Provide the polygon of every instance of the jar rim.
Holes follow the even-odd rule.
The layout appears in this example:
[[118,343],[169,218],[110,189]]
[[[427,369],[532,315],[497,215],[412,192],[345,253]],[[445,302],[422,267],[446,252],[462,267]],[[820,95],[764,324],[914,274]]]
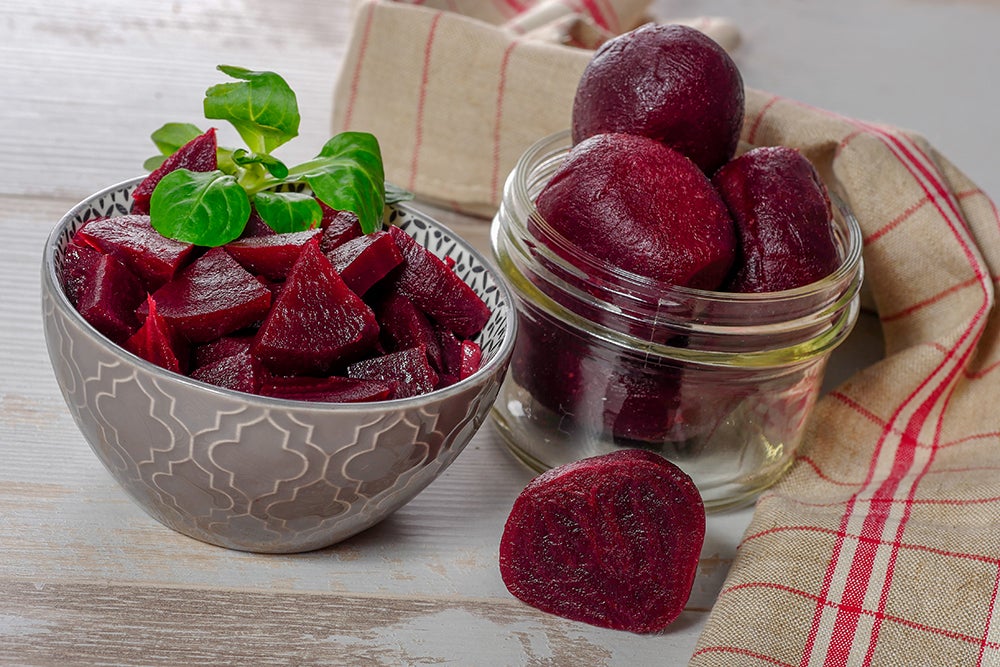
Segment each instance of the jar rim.
[[[508,277],[530,263],[533,275],[565,292],[591,307],[621,316],[621,306],[595,295],[593,291],[584,292],[539,265],[539,259],[559,273],[572,276],[582,284],[593,284],[593,275],[610,277],[612,286],[602,285],[610,296],[646,306],[636,311],[655,320],[644,320],[647,326],[659,326],[661,313],[670,320],[670,311],[678,304],[696,304],[700,320],[685,323],[686,313],[669,322],[673,326],[710,334],[766,336],[770,327],[786,331],[813,326],[818,319],[834,317],[833,336],[810,337],[808,358],[836,346],[850,330],[859,311],[858,296],[863,278],[862,241],[860,226],[847,204],[833,191],[830,195],[842,261],[835,271],[813,283],[781,291],[757,293],[724,292],[673,285],[628,271],[580,250],[544,220],[535,207],[534,197],[565,157],[571,146],[570,131],[564,130],[540,139],[521,155],[507,179],[491,233],[494,253]],[[548,313],[573,326],[584,326],[589,332],[618,345],[647,348],[651,352],[715,363],[731,353],[673,347],[596,322],[564,306],[526,279],[514,279],[516,290],[526,290]],[[797,343],[781,348],[742,353],[743,362],[756,355],[764,365],[774,365],[780,358],[801,359],[801,345]],[[798,313],[792,320],[780,319],[750,324],[735,315],[733,320],[711,317],[711,312],[755,313],[766,311],[781,313]],[[528,221],[544,235],[544,244],[528,230]],[[569,262],[559,250],[571,250],[575,261]]]

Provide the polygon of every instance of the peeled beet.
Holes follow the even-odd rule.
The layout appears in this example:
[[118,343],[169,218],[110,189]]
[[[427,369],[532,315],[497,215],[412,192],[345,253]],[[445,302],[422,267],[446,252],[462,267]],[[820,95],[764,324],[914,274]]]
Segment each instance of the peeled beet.
[[829,275],[839,266],[840,260],[831,222],[832,212],[827,190],[811,163],[793,148],[777,146],[756,148],[733,160],[718,171],[713,181],[726,203],[736,224],[741,243],[741,252],[726,289],[735,292],[773,292],[803,286]]
[[320,234],[320,229],[306,231],[245,237],[228,243],[224,246],[227,252],[251,273],[275,280],[283,280],[301,252],[303,246],[309,241]]
[[347,370],[348,376],[352,378],[376,380],[392,383],[393,388],[392,398],[404,398],[427,393],[434,390],[438,381],[438,376],[429,363],[425,348],[418,346],[380,356],[362,360],[350,365]]
[[391,225],[388,230],[398,246],[405,260],[394,283],[397,290],[408,298],[425,313],[457,335],[463,337],[471,337],[480,331],[490,318],[491,311],[482,299],[446,264],[432,253],[420,245],[404,231]]
[[124,347],[143,359],[176,373],[185,373],[189,351],[186,341],[174,331],[172,326],[158,313],[155,302],[148,296],[146,303],[146,316],[140,328],[124,342]]
[[681,613],[692,589],[705,532],[705,513],[701,497],[690,477],[666,459],[646,451],[633,449],[597,456],[552,469],[532,480],[515,500],[501,539],[499,555],[500,574],[510,593],[527,604],[556,615],[602,627],[644,633],[661,631]]
[[151,295],[159,313],[177,331],[194,343],[207,342],[251,325],[264,318],[271,303],[271,292],[220,247],[212,249]]
[[140,279],[148,290],[154,290],[175,276],[180,269],[189,261],[194,251],[194,245],[163,237],[151,226],[149,217],[144,215],[125,215],[106,218],[100,218],[89,221],[74,235],[74,242],[88,245],[114,257]]
[[370,288],[403,262],[403,257],[396,243],[388,232],[377,231],[340,243],[326,254],[345,283],[358,295],[364,295]]
[[373,311],[353,292],[349,289],[320,250],[317,239],[306,244],[258,333],[252,349],[254,356],[261,360],[268,369],[277,374],[323,374],[339,362],[348,362],[373,347],[378,337],[378,327]]
[[260,390],[262,395],[293,400],[301,400],[317,402],[338,402],[350,403],[380,401],[390,398],[394,384],[384,381],[331,376],[322,378],[306,377],[290,377],[274,378],[262,386]]
[[581,76],[572,108],[572,136],[575,143],[601,133],[627,133],[647,136],[671,146],[694,161],[705,173],[710,174],[731,158],[736,150],[743,121],[745,96],[742,78],[737,66],[721,46],[698,30],[681,25],[649,24],[605,42],[596,52]]
[[90,271],[82,276],[80,282],[75,285],[76,308],[87,322],[114,342],[121,344],[138,329],[140,323],[136,313],[137,308],[145,298],[146,294],[136,277],[124,266],[110,255],[100,255]]
[[179,168],[183,168],[197,172],[203,172],[214,171],[217,167],[217,145],[215,129],[211,128],[203,134],[196,137],[181,147],[164,161],[162,165],[153,171],[138,185],[133,193],[133,205],[131,211],[136,214],[149,214],[149,203],[155,187],[166,174]]
[[736,232],[724,203],[707,178],[691,161],[676,151],[647,137],[624,134],[600,134],[577,144],[537,198],[536,206],[544,221],[574,246],[588,255],[618,267],[668,284],[706,289],[716,289],[728,274],[736,253]]
[[236,391],[241,391],[247,393],[256,393],[260,386],[263,374],[259,366],[252,357],[248,349],[217,359],[207,364],[200,366],[190,373],[190,377],[197,380]]

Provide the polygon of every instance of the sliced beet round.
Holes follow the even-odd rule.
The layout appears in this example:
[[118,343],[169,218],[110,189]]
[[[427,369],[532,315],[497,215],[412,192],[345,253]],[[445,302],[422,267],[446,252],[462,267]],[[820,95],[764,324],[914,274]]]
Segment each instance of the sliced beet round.
[[692,589],[705,531],[705,511],[700,495],[691,478],[669,461],[646,450],[629,449],[586,459],[549,470],[529,483],[515,501],[501,538],[499,558],[500,573],[509,591],[525,603],[552,614],[598,626],[640,633],[661,631],[681,613]]

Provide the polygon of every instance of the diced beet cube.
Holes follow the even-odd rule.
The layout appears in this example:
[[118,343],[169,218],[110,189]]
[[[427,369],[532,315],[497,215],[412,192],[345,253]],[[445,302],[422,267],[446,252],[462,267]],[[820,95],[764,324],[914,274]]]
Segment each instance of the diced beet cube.
[[379,305],[377,311],[382,340],[389,350],[396,351],[423,345],[434,368],[439,372],[444,370],[441,346],[434,328],[424,314],[406,297],[396,292],[392,292],[385,297]]
[[358,295],[363,295],[375,284],[403,262],[403,256],[390,234],[381,231],[377,231],[342,243],[326,254],[345,283]]
[[114,257],[139,278],[148,291],[153,291],[171,279],[189,259],[194,251],[194,245],[163,237],[152,227],[148,215],[126,215],[107,218],[101,218],[89,221],[73,236],[77,243],[86,244]]
[[473,336],[484,327],[490,316],[490,309],[476,293],[454,272],[441,260],[421,246],[401,229],[391,226],[389,230],[400,249],[406,261],[396,279],[397,289],[411,300],[424,312],[462,338]]
[[63,289],[69,300],[76,307],[78,303],[80,291],[88,275],[92,274],[97,270],[97,266],[104,255],[98,250],[88,245],[82,245],[71,240],[67,245],[63,256],[62,279]]
[[331,376],[322,378],[306,377],[284,378],[275,378],[261,387],[260,393],[267,396],[305,401],[343,403],[367,402],[384,400],[390,397],[393,389],[393,384],[385,381]]
[[642,633],[661,631],[681,613],[692,589],[705,532],[705,511],[699,492],[689,477],[673,464],[650,451],[622,450],[555,468],[533,479],[516,499],[501,538],[499,557],[500,574],[509,591],[523,602],[547,612],[597,626]]
[[280,294],[260,329],[252,351],[273,373],[286,375],[303,374],[324,374],[339,362],[356,358],[376,344],[378,327],[373,311],[357,295],[348,288],[319,248],[316,240],[307,243],[291,271]]
[[193,343],[206,342],[252,325],[266,316],[271,302],[271,292],[246,270],[222,248],[212,249],[182,271],[177,277],[154,292],[152,296],[162,317]]
[[345,242],[363,235],[358,217],[353,211],[337,211],[319,201],[323,212],[321,226],[323,233],[320,243],[320,248],[322,252],[326,253]]
[[196,368],[210,364],[230,356],[249,351],[255,335],[247,332],[246,334],[227,335],[211,341],[197,347],[194,352],[194,364]]
[[453,377],[453,381],[457,382],[462,363],[462,342],[452,332],[439,326],[436,330],[436,337],[439,342],[441,351],[441,367],[442,371]]
[[479,370],[481,364],[482,352],[481,348],[478,344],[471,340],[464,340],[461,344],[461,360],[459,370],[459,379],[464,379],[472,375]]
[[321,233],[319,229],[306,231],[241,238],[224,245],[226,251],[251,273],[262,275],[273,280],[283,280],[294,263],[306,243]]
[[219,358],[195,369],[189,376],[194,379],[228,389],[250,393],[256,393],[262,382],[261,377],[262,373],[252,356],[248,348],[231,355]]
[[147,315],[141,327],[124,343],[124,347],[141,358],[176,373],[185,373],[189,351],[185,340],[174,331],[172,327],[158,312],[152,297],[148,297],[146,303]]
[[217,142],[215,129],[211,128],[203,134],[196,137],[181,147],[164,161],[162,165],[153,171],[138,185],[133,193],[133,200],[132,213],[145,215],[149,213],[149,202],[155,187],[166,174],[179,168],[183,168],[198,172],[207,172],[217,169]]
[[350,365],[347,370],[348,377],[381,380],[394,383],[393,398],[403,398],[427,393],[435,389],[438,382],[438,376],[430,366],[425,349],[419,346],[363,360]]
[[84,274],[78,285],[77,292],[77,309],[85,320],[115,343],[121,344],[138,329],[140,323],[136,313],[137,308],[146,297],[146,293],[139,281],[127,268],[110,255],[101,255],[92,272]]

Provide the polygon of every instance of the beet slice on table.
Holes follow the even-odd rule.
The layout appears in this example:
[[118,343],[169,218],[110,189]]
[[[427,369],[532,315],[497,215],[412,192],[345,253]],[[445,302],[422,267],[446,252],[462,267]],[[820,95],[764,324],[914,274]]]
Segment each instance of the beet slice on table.
[[661,631],[680,614],[691,592],[705,532],[705,510],[699,493],[689,477],[668,460],[645,450],[629,449],[586,459],[547,471],[529,483],[515,501],[501,538],[499,558],[500,573],[509,591],[525,603],[547,612],[602,627],[644,633]]

